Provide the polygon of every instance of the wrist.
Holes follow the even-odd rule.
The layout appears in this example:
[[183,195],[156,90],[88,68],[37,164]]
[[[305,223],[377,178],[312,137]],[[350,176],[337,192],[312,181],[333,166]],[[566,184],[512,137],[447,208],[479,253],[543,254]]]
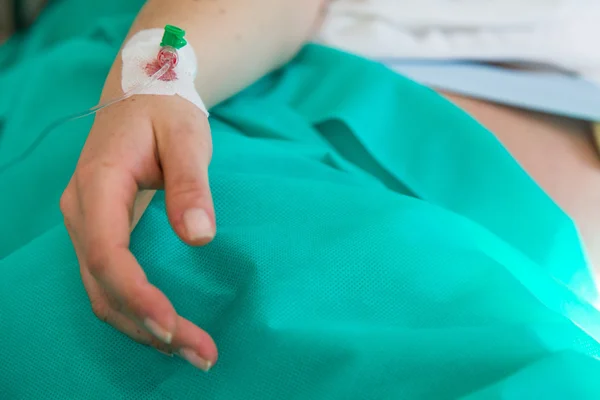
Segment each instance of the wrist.
[[115,61],[107,78],[102,95],[102,101],[108,101],[121,96],[129,97],[136,94],[171,96],[177,95],[198,107],[203,113],[208,115],[208,111],[195,86],[195,81],[197,66],[197,60],[194,50],[185,39],[185,31],[176,27],[168,25],[164,28],[156,28],[141,30],[134,34],[126,43]]
[[121,81],[122,73],[122,62],[120,52],[110,70],[105,81],[101,94],[100,98],[100,102],[108,101],[123,95],[124,93],[122,89]]

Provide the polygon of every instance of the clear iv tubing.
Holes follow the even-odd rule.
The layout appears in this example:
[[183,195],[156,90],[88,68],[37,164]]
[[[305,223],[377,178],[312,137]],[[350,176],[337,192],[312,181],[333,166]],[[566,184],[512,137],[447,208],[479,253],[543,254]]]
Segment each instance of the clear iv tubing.
[[4,165],[0,165],[0,174],[1,174],[26,158],[31,154],[52,131],[65,123],[73,121],[94,114],[103,109],[127,99],[149,87],[155,82],[160,79],[170,70],[173,65],[177,63],[177,58],[164,63],[162,67],[145,82],[129,90],[119,97],[97,105],[87,110],[71,116],[63,118],[53,123],[47,127],[42,132],[26,150],[21,155]]

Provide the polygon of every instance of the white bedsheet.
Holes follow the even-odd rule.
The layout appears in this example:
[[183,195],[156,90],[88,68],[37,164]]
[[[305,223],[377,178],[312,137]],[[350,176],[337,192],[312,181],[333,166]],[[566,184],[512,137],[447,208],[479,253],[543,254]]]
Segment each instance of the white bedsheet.
[[320,35],[320,42],[372,58],[387,59],[463,59],[489,61],[547,64],[578,73],[600,83],[600,0],[333,0]]

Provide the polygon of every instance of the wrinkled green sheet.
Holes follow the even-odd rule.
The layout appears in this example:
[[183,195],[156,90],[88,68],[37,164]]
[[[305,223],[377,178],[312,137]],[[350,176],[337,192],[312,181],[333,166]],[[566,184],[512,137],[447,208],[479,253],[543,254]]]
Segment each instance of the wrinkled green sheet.
[[[211,168],[211,182],[218,219],[218,236],[208,247],[195,249],[181,243],[168,225],[162,194],[156,197],[133,235],[132,248],[151,280],[169,296],[180,313],[212,333],[220,350],[220,363],[208,374],[137,344],[95,319],[80,281],[77,263],[58,208],[58,200],[70,177],[92,120],[75,121],[56,130],[28,157],[0,175],[0,399],[394,399],[600,399],[599,314],[589,303],[596,298],[578,235],[572,221],[544,194],[486,129],[432,91],[368,61],[322,47],[308,45],[293,62],[212,111],[214,158]],[[63,0],[54,4],[31,31],[0,48],[0,165],[19,155],[50,122],[96,103],[104,78],[140,2]]]

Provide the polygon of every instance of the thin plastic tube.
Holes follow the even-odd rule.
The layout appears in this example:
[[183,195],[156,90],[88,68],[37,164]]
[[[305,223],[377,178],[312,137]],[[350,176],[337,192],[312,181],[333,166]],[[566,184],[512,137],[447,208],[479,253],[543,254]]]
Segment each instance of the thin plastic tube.
[[61,119],[47,126],[37,138],[33,142],[21,155],[4,165],[0,166],[0,174],[1,174],[26,158],[37,148],[50,133],[63,124],[92,115],[103,109],[118,103],[139,93],[150,86],[155,82],[163,77],[171,68],[173,64],[170,61],[165,64],[145,82],[133,88],[119,97],[97,105],[85,111]]

